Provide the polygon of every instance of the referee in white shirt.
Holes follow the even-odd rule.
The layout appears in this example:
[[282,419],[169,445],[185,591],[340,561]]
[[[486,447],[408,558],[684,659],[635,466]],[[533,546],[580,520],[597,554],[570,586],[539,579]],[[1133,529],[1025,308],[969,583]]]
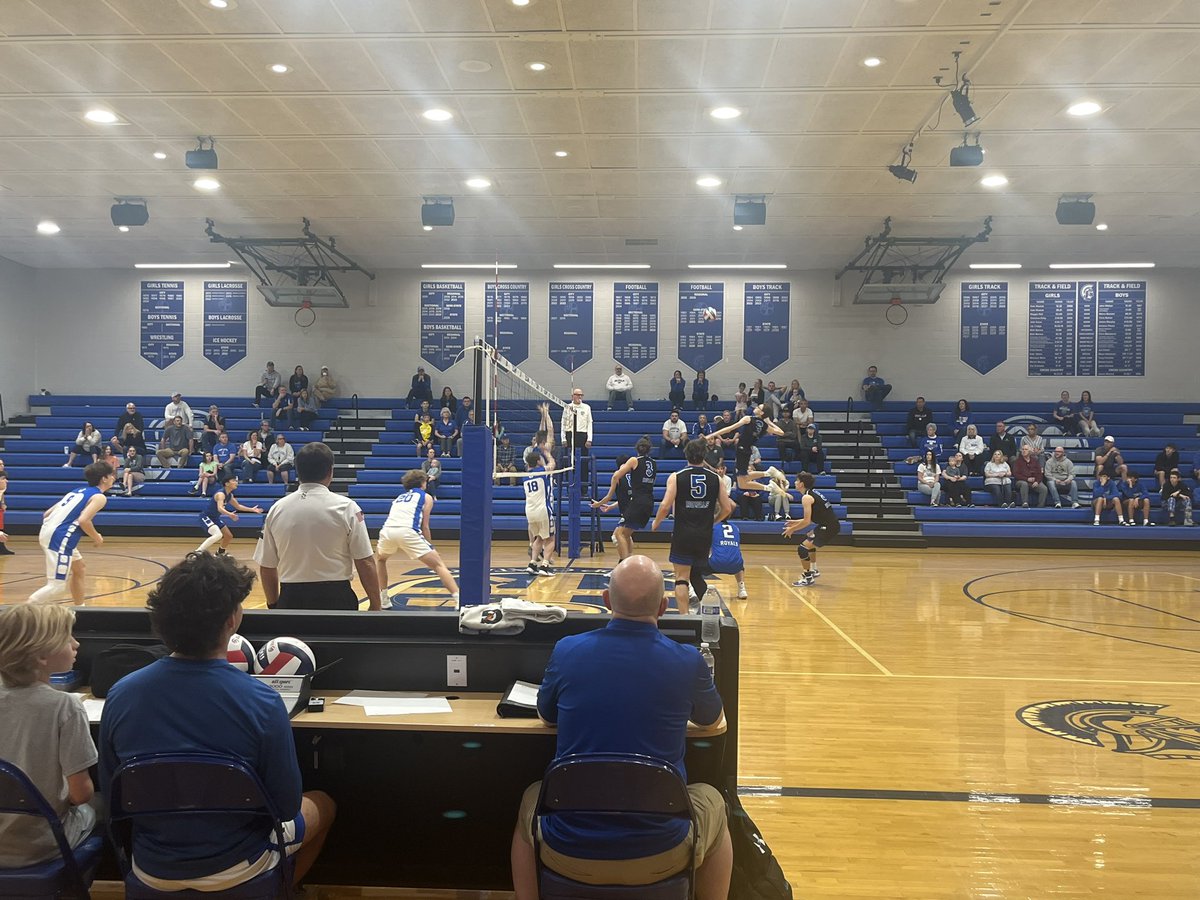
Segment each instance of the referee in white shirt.
[[562,442],[568,453],[577,447],[585,455],[591,444],[593,437],[593,425],[591,406],[583,402],[583,391],[576,387],[572,393],[572,401],[564,407],[561,422],[561,434]]
[[264,520],[262,538],[254,554],[268,608],[358,610],[358,599],[351,585],[352,572],[357,572],[373,612],[383,609],[372,549],[361,509],[352,499],[329,491],[333,470],[333,454],[325,444],[316,442],[305,445],[294,457],[299,488],[273,505]]

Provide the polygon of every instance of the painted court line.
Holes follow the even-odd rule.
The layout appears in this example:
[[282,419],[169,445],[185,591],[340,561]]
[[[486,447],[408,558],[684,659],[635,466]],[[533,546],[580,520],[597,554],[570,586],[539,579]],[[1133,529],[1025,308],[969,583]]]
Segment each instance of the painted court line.
[[770,567],[764,567],[765,571],[773,577],[832,629],[838,635],[883,674],[889,676],[893,674],[857,643],[822,612],[792,587],[786,580],[782,578]]
[[[1200,683],[1196,681],[1104,679],[1094,679],[1046,676],[1006,676],[893,673],[888,670],[887,675],[893,678],[919,680],[943,680],[1041,682],[1071,684],[1099,684],[1117,687],[1135,685],[1194,686]],[[787,678],[796,677],[866,678],[880,678],[882,674],[867,672],[862,673],[762,670],[750,670],[742,669],[740,673],[743,677],[750,676]]]

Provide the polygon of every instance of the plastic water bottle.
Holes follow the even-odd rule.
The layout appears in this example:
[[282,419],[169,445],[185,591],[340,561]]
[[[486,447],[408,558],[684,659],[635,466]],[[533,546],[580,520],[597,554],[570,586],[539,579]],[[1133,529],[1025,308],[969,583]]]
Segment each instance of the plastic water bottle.
[[700,651],[701,655],[708,667],[711,675],[715,678],[715,659],[707,642],[702,642],[700,646]]

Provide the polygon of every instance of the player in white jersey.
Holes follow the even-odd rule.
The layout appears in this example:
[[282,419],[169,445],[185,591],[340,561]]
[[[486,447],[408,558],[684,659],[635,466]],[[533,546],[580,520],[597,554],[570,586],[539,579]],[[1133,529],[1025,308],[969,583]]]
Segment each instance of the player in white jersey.
[[426,492],[427,475],[423,470],[415,469],[407,472],[402,479],[402,486],[406,490],[393,501],[388,517],[380,531],[376,554],[376,565],[381,593],[386,601],[389,582],[387,568],[387,560],[401,549],[410,559],[418,559],[437,574],[457,605],[459,598],[459,589],[450,571],[432,544],[429,521],[435,498]]
[[550,475],[554,468],[554,463],[539,453],[537,449],[531,447],[526,452],[524,458],[527,470],[523,483],[526,501],[526,514],[530,544],[530,561],[526,571],[532,575],[553,575],[554,533],[552,510],[553,499]]
[[46,584],[28,598],[29,602],[59,602],[70,596],[77,606],[84,603],[83,581],[85,570],[77,545],[84,533],[91,537],[96,547],[103,546],[104,538],[93,525],[93,518],[107,503],[104,491],[110,490],[116,480],[113,466],[105,462],[94,462],[83,469],[88,486],[71,491],[43,514],[43,522],[38,538],[46,557]]

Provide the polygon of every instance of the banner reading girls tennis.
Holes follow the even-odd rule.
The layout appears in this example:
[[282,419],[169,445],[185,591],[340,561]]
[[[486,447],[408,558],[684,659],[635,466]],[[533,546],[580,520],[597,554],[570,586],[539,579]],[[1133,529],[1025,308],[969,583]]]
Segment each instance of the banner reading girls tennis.
[[572,372],[591,360],[593,353],[593,309],[594,283],[560,282],[550,282],[549,287],[549,358],[567,372]]
[[465,282],[421,282],[420,320],[421,334],[421,356],[441,372],[447,370],[464,350],[465,330]]
[[724,283],[681,282],[678,291],[679,302],[678,359],[692,369],[709,369],[723,358],[723,329]]
[[184,281],[142,281],[140,295],[140,355],[158,369],[163,370],[183,356],[184,338]]

